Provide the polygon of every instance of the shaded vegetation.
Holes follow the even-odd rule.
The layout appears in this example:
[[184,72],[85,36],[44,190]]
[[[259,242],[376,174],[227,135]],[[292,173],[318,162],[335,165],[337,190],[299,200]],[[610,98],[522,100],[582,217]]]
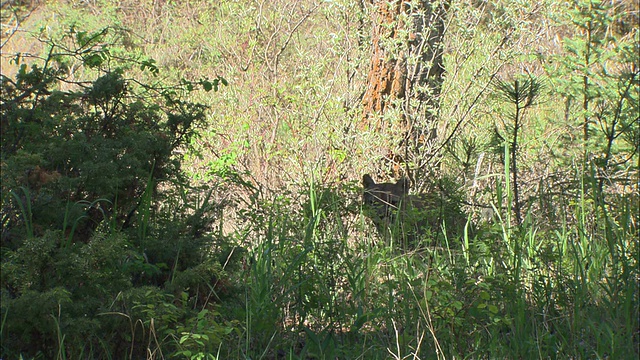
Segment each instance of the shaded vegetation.
[[[638,58],[638,8],[623,1],[562,3],[552,0],[527,3],[462,1],[448,3],[442,62],[446,70],[441,88],[427,102],[441,104],[437,110],[409,97],[376,118],[379,127],[362,126],[362,97],[367,85],[375,4],[349,1],[301,2],[103,1],[3,2],[2,21],[10,31],[2,42],[1,107],[2,205],[0,317],[1,357],[32,359],[317,359],[590,358],[637,359],[640,342],[639,305],[640,64]],[[405,218],[383,205],[383,215],[393,219],[380,232],[363,202],[362,174],[384,183],[406,177],[401,193],[416,202]],[[404,50],[409,34],[398,34],[397,40],[380,40]],[[406,139],[406,116],[421,133]],[[414,65],[418,54],[389,50]],[[406,231],[406,225],[420,224],[420,231]]]

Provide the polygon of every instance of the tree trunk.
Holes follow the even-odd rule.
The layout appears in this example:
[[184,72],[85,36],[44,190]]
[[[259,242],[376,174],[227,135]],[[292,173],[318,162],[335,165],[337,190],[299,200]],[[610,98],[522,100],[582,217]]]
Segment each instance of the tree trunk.
[[[435,156],[436,125],[435,121],[444,71],[443,62],[443,39],[445,31],[445,18],[449,5],[448,1],[428,0],[399,1],[377,0],[370,0],[376,9],[373,14],[372,54],[366,89],[363,99],[362,128],[372,128],[378,131],[394,126],[396,130],[391,133],[400,134],[396,142],[390,145],[386,157],[387,162],[395,176],[408,176],[414,184],[421,177],[430,177],[424,172],[437,167],[432,161]],[[389,110],[397,113],[394,124],[382,120]]]
[[412,132],[416,119],[423,115],[432,118],[438,102],[444,69],[442,59],[442,43],[445,27],[444,19],[449,5],[448,2],[421,0],[408,2],[402,1],[371,0],[376,9],[374,13],[372,44],[372,55],[367,88],[363,98],[363,120],[366,126],[383,127],[380,119],[390,107],[402,106],[401,117],[406,131]]

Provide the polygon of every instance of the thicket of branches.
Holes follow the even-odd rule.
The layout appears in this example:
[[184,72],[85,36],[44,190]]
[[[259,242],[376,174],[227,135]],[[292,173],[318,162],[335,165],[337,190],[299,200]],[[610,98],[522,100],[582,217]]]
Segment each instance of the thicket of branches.
[[[321,358],[492,358],[565,357],[636,358],[638,354],[638,248],[640,140],[640,82],[638,8],[626,2],[542,1],[527,3],[487,2],[403,2],[394,16],[384,2],[327,1],[153,2],[100,0],[89,2],[2,2],[2,69],[0,89],[2,152],[1,314],[2,358]],[[410,194],[423,198],[428,227],[410,247],[403,247],[402,223],[381,238],[362,208],[360,178],[367,172],[379,183],[409,176]],[[410,78],[435,69],[438,76],[422,83],[404,82],[403,96],[380,97],[387,110],[367,108],[373,59]],[[438,22],[425,26],[428,15],[437,15]]]

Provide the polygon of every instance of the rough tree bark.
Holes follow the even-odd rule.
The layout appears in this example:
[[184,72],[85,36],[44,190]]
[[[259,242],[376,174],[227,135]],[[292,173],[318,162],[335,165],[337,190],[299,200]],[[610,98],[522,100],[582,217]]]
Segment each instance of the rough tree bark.
[[398,140],[388,151],[386,160],[395,176],[408,176],[415,185],[419,168],[425,177],[424,169],[435,168],[431,160],[436,154],[432,151],[437,137],[435,122],[444,71],[443,60],[443,41],[445,30],[445,19],[449,6],[448,0],[412,0],[408,1],[388,0],[369,0],[374,7],[373,18],[372,53],[366,91],[363,97],[363,108],[362,127],[379,131],[392,125],[383,121],[385,114],[391,110],[396,113],[400,132]]
[[[440,92],[444,70],[442,58],[442,41],[445,29],[445,16],[448,9],[448,1],[436,1],[424,0],[404,1],[370,0],[376,9],[373,15],[372,55],[368,78],[368,85],[363,98],[363,121],[368,125],[381,126],[379,119],[389,107],[402,106],[402,119],[405,123],[406,130],[410,131],[413,124],[410,115],[432,114],[437,105],[437,98]],[[409,100],[418,100],[419,106],[411,105]]]

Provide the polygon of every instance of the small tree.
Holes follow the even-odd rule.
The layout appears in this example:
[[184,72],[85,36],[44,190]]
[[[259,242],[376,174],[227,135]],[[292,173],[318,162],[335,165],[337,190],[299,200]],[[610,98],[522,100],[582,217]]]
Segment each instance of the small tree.
[[[533,105],[540,94],[541,84],[536,78],[530,76],[522,80],[516,79],[511,82],[499,80],[495,81],[495,89],[498,95],[511,105],[513,105],[513,110],[506,115],[511,121],[511,123],[503,122],[503,127],[507,129],[507,133],[504,137],[498,133],[495,134],[509,145],[510,165],[510,171],[512,178],[513,186],[514,212],[517,224],[522,225],[522,204],[520,198],[518,176],[518,150],[520,133],[523,129],[524,125],[523,121],[525,110]],[[496,126],[496,132],[498,131]]]
[[[615,208],[616,201],[607,201],[604,196],[622,189],[622,193],[629,192],[637,199],[638,155],[640,151],[640,107],[640,64],[637,54],[638,28],[628,25],[637,21],[637,11],[632,11],[633,4],[583,1],[578,1],[562,20],[570,20],[576,31],[575,35],[563,38],[563,45],[567,54],[554,57],[547,67],[552,84],[565,103],[565,122],[581,129],[581,134],[574,134],[581,139],[583,172],[584,178],[579,182],[586,185],[584,189],[595,200],[595,204],[605,215],[612,204]],[[637,210],[637,201],[627,204],[624,200],[619,209],[624,209],[629,205]]]

